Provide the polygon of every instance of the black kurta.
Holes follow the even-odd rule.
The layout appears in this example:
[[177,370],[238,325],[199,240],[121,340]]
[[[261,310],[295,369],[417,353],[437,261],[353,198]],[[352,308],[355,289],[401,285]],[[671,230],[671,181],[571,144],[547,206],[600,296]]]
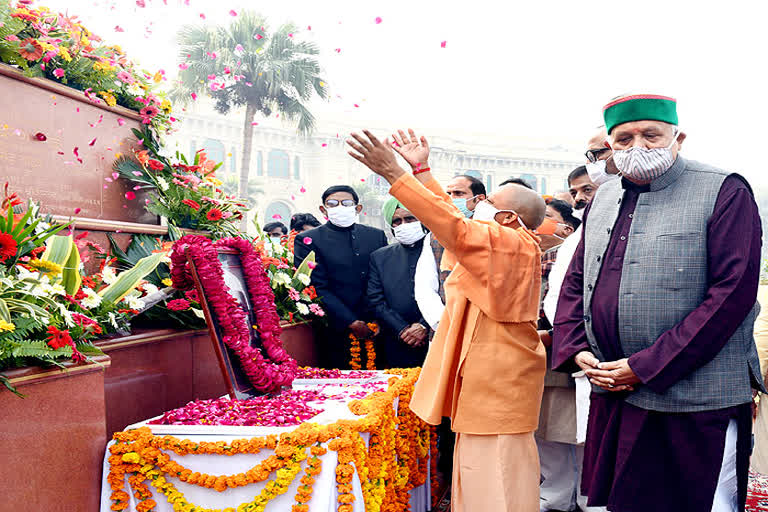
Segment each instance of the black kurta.
[[422,316],[415,299],[414,290],[414,278],[416,265],[422,251],[423,239],[410,246],[395,243],[371,253],[367,298],[369,308],[382,328],[378,338],[385,347],[385,360],[388,368],[416,367],[423,364],[428,348],[427,339],[422,347],[412,347],[400,339],[399,334],[403,329],[415,323],[421,323],[428,332],[429,326]]
[[317,265],[311,276],[311,281],[321,299],[328,318],[328,326],[319,332],[320,363],[322,367],[335,368],[348,368],[350,357],[349,325],[357,320],[367,320],[372,317],[367,310],[365,298],[370,256],[373,251],[387,245],[386,235],[381,230],[356,223],[347,228],[340,228],[329,222],[296,236],[294,249],[295,265],[299,265],[310,251],[314,251]]

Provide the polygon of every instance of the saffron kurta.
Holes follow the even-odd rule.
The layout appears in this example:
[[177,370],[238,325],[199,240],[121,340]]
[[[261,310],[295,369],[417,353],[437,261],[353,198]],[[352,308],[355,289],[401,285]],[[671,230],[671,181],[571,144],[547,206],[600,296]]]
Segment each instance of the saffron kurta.
[[457,262],[445,284],[446,308],[430,348],[410,405],[413,411],[428,423],[439,424],[443,416],[450,416],[454,431],[469,434],[515,434],[535,431],[537,426],[546,364],[545,350],[538,337],[536,323],[538,316],[540,284],[540,251],[537,237],[527,230],[506,228],[497,223],[465,219],[434,179],[425,188],[411,175],[404,175],[392,185],[390,192],[426,226]]

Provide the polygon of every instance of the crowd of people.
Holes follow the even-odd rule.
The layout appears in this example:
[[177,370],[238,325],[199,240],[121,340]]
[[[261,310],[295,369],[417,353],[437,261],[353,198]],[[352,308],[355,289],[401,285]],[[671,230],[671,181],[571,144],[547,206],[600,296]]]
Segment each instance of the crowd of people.
[[[350,155],[392,184],[381,213],[395,241],[389,245],[385,232],[357,222],[363,207],[353,187],[334,185],[322,194],[320,211],[329,221],[321,225],[311,214],[295,214],[289,229],[304,233],[294,241],[297,263],[314,250],[317,264],[311,279],[327,310],[328,323],[318,335],[323,367],[350,368],[349,336],[375,340],[378,367],[423,367],[410,406],[421,419],[441,427],[441,454],[442,472],[452,473],[451,506],[454,511],[735,511],[744,509],[752,439],[754,391],[766,392],[752,330],[759,310],[756,299],[760,272],[761,222],[751,188],[742,176],[683,158],[680,151],[686,135],[679,129],[675,99],[646,94],[617,97],[603,108],[605,125],[585,146],[585,164],[570,171],[567,191],[541,197],[523,180],[511,177],[492,192],[473,176],[459,175],[442,185],[431,176],[427,138],[399,131],[383,142],[367,131],[350,135]],[[284,237],[288,228],[280,223],[263,226],[269,236]],[[410,165],[410,173],[397,164],[396,152]]]

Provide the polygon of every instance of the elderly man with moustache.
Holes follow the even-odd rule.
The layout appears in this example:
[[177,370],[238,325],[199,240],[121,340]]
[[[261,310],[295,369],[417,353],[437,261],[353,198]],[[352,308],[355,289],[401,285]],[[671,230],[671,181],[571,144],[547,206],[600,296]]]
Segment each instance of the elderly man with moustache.
[[353,133],[350,154],[392,184],[390,192],[427,227],[457,262],[445,284],[447,305],[410,404],[416,414],[430,424],[439,424],[443,416],[449,416],[457,433],[452,491],[452,506],[454,511],[485,511],[534,512],[538,510],[539,465],[533,434],[537,424],[545,367],[545,352],[536,332],[540,279],[540,251],[537,238],[530,230],[541,225],[545,215],[545,202],[533,191],[518,185],[506,185],[477,205],[472,219],[467,219],[454,205],[431,176],[428,163],[429,150],[426,139],[400,133],[396,147],[412,168],[414,177],[400,168],[387,141],[383,143],[367,131],[365,137]]
[[553,368],[569,373],[582,368],[593,383],[581,487],[592,505],[605,505],[616,512],[735,511],[744,509],[750,448],[752,387],[764,390],[753,334],[760,264],[761,224],[751,188],[741,176],[684,158],[678,153],[686,135],[679,129],[675,99],[663,96],[644,94],[620,97],[607,104],[603,111],[614,161],[623,178],[602,184],[584,217],[583,237],[573,258],[560,297],[554,325]]

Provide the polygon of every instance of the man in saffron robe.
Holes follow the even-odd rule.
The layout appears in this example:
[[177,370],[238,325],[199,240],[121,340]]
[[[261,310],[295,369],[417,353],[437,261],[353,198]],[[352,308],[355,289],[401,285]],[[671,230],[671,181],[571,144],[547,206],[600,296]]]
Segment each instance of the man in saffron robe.
[[425,138],[418,139],[410,130],[395,137],[397,150],[411,166],[414,176],[400,168],[388,141],[381,142],[366,130],[365,137],[352,133],[351,155],[391,183],[390,193],[423,223],[455,259],[456,265],[445,283],[446,308],[431,346],[411,402],[414,412],[430,424],[439,425],[443,416],[448,416],[457,435],[452,492],[452,510],[464,512],[490,511],[535,512],[539,510],[539,462],[533,434],[537,427],[545,370],[545,350],[536,332],[541,277],[539,239],[530,231],[542,223],[545,213],[545,202],[533,191],[518,185],[506,185],[476,206],[472,219],[465,218],[432,177],[428,165],[429,148]]

